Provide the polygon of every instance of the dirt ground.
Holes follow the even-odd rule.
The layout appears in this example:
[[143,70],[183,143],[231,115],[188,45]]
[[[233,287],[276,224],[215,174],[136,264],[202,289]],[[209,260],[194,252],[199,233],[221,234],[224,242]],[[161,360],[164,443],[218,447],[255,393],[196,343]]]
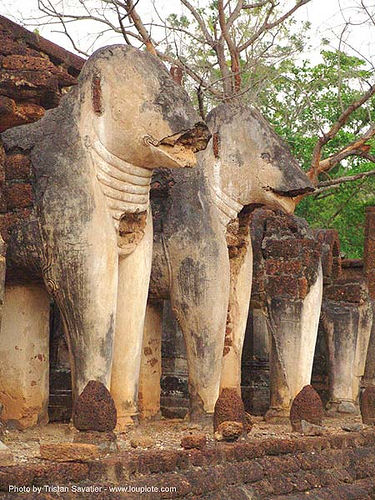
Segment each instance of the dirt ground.
[[[202,432],[206,434],[208,444],[214,441],[214,437],[212,427],[193,424],[183,420],[175,419],[162,419],[158,421],[142,423],[138,426],[130,428],[125,433],[116,433],[119,452],[136,448],[140,449],[147,448],[155,450],[160,449],[181,449],[180,441],[183,436],[192,432]],[[13,455],[15,464],[39,462],[40,458],[40,444],[48,444],[66,442],[73,442],[75,435],[79,433],[71,424],[50,423],[44,426],[22,431],[16,430],[3,430],[0,438],[9,448]],[[251,431],[245,439],[249,441],[256,441],[271,437],[280,438],[299,439],[302,435],[292,431],[289,423],[281,424],[268,424],[260,417],[252,417],[254,424]],[[355,424],[361,424],[362,429],[368,427],[362,425],[360,416],[349,416],[340,419],[328,418],[323,421],[324,433],[335,434],[349,432]],[[345,431],[342,427],[350,428]]]

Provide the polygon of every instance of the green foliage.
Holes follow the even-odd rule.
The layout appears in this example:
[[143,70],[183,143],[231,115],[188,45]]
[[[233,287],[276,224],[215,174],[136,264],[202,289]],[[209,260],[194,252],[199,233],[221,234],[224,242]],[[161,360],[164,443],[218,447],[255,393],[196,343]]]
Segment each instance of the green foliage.
[[[261,108],[266,117],[272,122],[277,132],[287,140],[295,156],[306,171],[310,166],[313,150],[318,137],[323,131],[327,131],[338,118],[342,111],[367,90],[368,84],[372,76],[361,59],[339,52],[332,52],[324,50],[322,54],[323,62],[313,66],[307,61],[297,64],[289,60],[283,63],[282,71],[264,91],[261,97]],[[299,205],[296,213],[308,220],[312,227],[336,228],[339,232],[342,252],[349,258],[361,258],[363,250],[364,207],[375,203],[375,176],[343,184],[314,196],[306,197]],[[375,99],[373,99],[351,115],[346,125],[340,130],[335,139],[329,142],[325,148],[323,158],[334,154],[353,141],[375,120]],[[338,178],[374,169],[375,164],[357,157],[349,157],[320,179]],[[371,153],[375,153],[375,141],[373,141]]]
[[[342,253],[348,258],[362,258],[363,252],[364,228],[364,218],[365,206],[375,204],[375,179],[371,177],[365,180],[359,180],[343,184],[337,189],[333,190],[322,198],[317,200],[312,196],[307,197],[301,202],[297,208],[296,214],[308,220],[311,226],[316,228],[320,227],[337,229],[340,235],[341,249]],[[361,167],[360,171],[370,170],[371,166],[368,163],[366,168]],[[345,176],[348,172],[343,172]]]

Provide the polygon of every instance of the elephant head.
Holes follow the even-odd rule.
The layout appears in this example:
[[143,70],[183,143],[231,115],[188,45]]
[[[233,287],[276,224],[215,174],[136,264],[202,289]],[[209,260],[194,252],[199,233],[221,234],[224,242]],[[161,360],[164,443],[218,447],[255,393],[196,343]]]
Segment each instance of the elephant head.
[[206,124],[199,121],[186,92],[173,81],[165,67],[158,58],[150,54],[125,45],[114,45],[100,49],[86,62],[79,79],[80,115],[81,137],[98,140],[109,153],[119,159],[137,167],[153,168],[157,166],[164,167],[193,167],[196,163],[195,153],[205,148],[210,137]]
[[207,175],[214,189],[218,190],[232,200],[243,206],[252,204],[261,205],[282,210],[288,213],[293,213],[295,206],[294,197],[314,190],[313,185],[301,169],[286,145],[257,110],[235,105],[224,104],[217,107],[207,116],[207,123],[213,135],[212,146],[202,153],[206,167]]

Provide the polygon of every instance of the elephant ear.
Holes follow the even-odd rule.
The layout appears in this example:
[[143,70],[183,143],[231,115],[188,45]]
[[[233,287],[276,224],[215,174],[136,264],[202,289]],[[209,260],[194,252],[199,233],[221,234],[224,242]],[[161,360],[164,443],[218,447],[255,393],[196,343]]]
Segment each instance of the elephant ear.
[[95,114],[99,116],[103,114],[104,110],[102,94],[101,79],[101,75],[98,70],[94,72],[92,77],[91,88],[91,96],[92,106]]

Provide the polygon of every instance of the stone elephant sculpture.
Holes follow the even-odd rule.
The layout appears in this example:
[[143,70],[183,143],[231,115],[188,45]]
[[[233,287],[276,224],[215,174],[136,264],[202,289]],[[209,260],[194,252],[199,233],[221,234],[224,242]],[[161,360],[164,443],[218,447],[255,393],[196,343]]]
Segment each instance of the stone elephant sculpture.
[[[250,230],[252,238],[254,266],[252,294],[247,329],[247,334],[253,339],[248,342],[246,357],[251,360],[264,359],[269,360],[269,399],[265,416],[266,420],[276,423],[288,419],[293,400],[304,387],[310,384],[321,308],[323,288],[323,275],[321,261],[321,244],[305,220],[292,215],[282,214],[263,209],[253,211]],[[248,408],[256,408],[260,390],[258,386],[256,395],[252,390],[246,394],[251,395]],[[243,372],[245,380],[252,383],[248,366]],[[257,374],[253,372],[254,380]]]
[[[117,348],[120,352],[112,378],[113,397],[118,405],[118,419],[122,419],[136,391],[152,253],[152,222],[149,200],[150,181],[153,167],[192,167],[196,164],[195,152],[204,148],[210,136],[207,127],[198,120],[187,95],[171,78],[163,64],[150,54],[121,44],[99,49],[86,63],[80,75],[78,85],[38,122],[9,130],[1,135],[7,158],[22,157],[29,166],[30,195],[32,202],[28,210],[13,210],[2,226],[7,245],[7,281],[0,351],[3,359],[0,375],[0,398],[4,408],[4,420],[24,420],[25,426],[44,420],[48,395],[48,323],[50,300],[45,291],[54,299],[60,311],[69,347],[72,375],[73,396],[77,399],[89,382],[94,380],[110,389],[115,330]],[[37,352],[27,350],[34,344]]]
[[[316,239],[322,243],[322,259],[324,282],[322,304],[314,363],[313,379],[321,391],[322,398],[326,405],[327,414],[332,417],[359,413],[360,385],[367,384],[365,371],[366,357],[370,351],[369,345],[373,323],[373,307],[369,291],[369,285],[362,272],[360,261],[345,260],[341,259],[339,234],[334,230],[321,229],[316,231]],[[366,227],[369,222],[366,216]]]
[[187,175],[182,171],[172,173],[166,183],[167,191],[155,209],[154,253],[150,285],[150,299],[146,320],[139,395],[141,414],[145,417],[152,417],[159,412],[160,384],[161,309],[159,301],[170,298],[171,305],[185,338],[189,373],[190,419],[197,420],[211,418],[220,388],[231,388],[240,391],[241,355],[250,298],[252,275],[252,251],[248,226],[248,211],[257,206],[265,205],[293,213],[295,205],[293,197],[313,190],[311,183],[301,170],[285,145],[257,110],[226,104],[216,108],[207,116],[207,123],[213,136],[209,147],[199,155],[198,167]]
[[325,286],[322,305],[322,312],[320,320],[320,330],[325,339],[327,347],[327,356],[329,379],[329,400],[326,407],[329,416],[338,416],[349,413],[355,414],[359,412],[360,386],[365,373],[366,363],[373,321],[373,308],[369,297],[367,284],[364,279],[356,277],[349,278],[342,277]]

